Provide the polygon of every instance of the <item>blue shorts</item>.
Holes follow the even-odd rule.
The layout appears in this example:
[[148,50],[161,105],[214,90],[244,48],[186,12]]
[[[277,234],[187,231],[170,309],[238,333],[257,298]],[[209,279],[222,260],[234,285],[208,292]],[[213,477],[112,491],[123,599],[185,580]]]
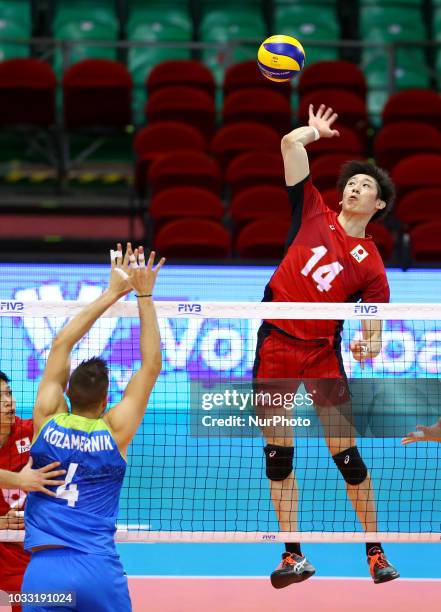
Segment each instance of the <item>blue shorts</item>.
[[59,593],[74,592],[76,596],[76,605],[58,606],[41,606],[27,605],[23,608],[28,612],[61,612],[68,610],[79,612],[131,612],[132,608],[129,594],[127,577],[118,556],[111,556],[91,554],[69,548],[47,549],[33,553],[23,579],[22,593]]

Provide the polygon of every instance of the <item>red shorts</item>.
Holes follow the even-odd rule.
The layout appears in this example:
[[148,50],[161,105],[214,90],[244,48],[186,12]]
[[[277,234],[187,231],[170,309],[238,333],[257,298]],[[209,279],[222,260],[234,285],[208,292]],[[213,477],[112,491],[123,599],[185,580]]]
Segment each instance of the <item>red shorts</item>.
[[[0,543],[0,590],[8,592],[17,592],[21,591],[24,573],[30,558],[30,555],[24,551],[22,544],[16,543]],[[12,606],[12,611],[17,612],[21,610],[21,606]]]
[[270,384],[280,392],[281,387],[292,392],[296,391],[302,381],[307,391],[314,394],[314,403],[320,406],[339,405],[347,402],[350,398],[350,394],[341,356],[339,351],[330,346],[328,340],[306,341],[293,338],[264,323],[259,330],[253,373],[253,379],[260,387],[264,380],[268,380]]
[[[19,574],[20,575],[2,576],[0,578],[0,591],[3,591],[7,593],[20,592],[23,580],[23,573]],[[21,612],[22,609],[21,605],[14,605],[10,607],[13,612]]]

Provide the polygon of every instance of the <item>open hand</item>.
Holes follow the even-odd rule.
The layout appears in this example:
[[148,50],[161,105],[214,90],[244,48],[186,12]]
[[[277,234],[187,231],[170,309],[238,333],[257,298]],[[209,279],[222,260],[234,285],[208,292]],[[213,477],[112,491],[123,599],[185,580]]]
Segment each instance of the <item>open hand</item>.
[[152,295],[154,286],[159,271],[165,262],[165,258],[161,258],[157,265],[154,267],[155,252],[151,250],[147,263],[145,262],[144,248],[141,246],[130,255],[130,266],[128,274],[128,282],[137,295]]
[[64,484],[64,480],[54,480],[57,478],[65,474],[67,470],[55,470],[61,464],[56,461],[38,469],[32,469],[32,458],[30,458],[28,462],[19,473],[19,488],[24,491],[35,491],[44,493],[51,496],[55,496],[55,493],[46,488],[46,486],[58,486]]
[[320,137],[330,138],[335,137],[339,137],[340,133],[336,130],[331,128],[332,124],[334,123],[338,116],[331,107],[327,107],[323,104],[320,105],[316,113],[314,113],[314,108],[311,103],[309,106],[309,116],[308,125],[315,128],[319,131]]
[[425,441],[423,442],[432,441],[441,442],[441,417],[436,424],[429,426],[417,425],[416,428],[417,431],[411,432],[401,440],[402,444],[405,445],[414,442]]

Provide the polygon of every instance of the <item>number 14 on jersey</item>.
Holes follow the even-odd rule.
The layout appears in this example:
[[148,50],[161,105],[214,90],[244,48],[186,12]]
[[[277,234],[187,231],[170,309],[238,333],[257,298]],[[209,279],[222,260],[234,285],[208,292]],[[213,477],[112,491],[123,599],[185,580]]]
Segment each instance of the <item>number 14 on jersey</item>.
[[[338,262],[336,261],[329,264],[325,264],[318,267],[312,274],[312,278],[317,284],[317,288],[320,292],[329,291],[332,287],[331,283],[339,273],[343,270],[343,266]],[[313,253],[313,254],[301,271],[301,275],[308,276],[313,270],[313,269],[326,254],[328,251],[325,246],[319,246],[310,249]]]

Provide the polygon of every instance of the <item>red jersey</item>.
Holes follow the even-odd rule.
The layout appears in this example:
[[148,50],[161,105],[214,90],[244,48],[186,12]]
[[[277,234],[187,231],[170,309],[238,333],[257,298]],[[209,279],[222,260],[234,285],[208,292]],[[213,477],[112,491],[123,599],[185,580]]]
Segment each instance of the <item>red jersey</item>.
[[[349,236],[339,223],[337,213],[329,209],[325,204],[322,197],[309,176],[295,186],[287,188],[293,212],[292,223],[288,238],[288,249],[281,263],[274,273],[265,291],[264,301],[287,302],[344,302],[361,300],[365,302],[388,302],[390,296],[388,283],[382,259],[371,237],[361,238]],[[306,340],[326,338],[332,344],[338,341],[341,325],[339,321],[313,320],[269,320],[269,322],[294,337]]]
[[[16,472],[20,471],[28,462],[33,433],[33,419],[24,420],[16,417],[14,426],[5,445],[0,448],[0,468]],[[29,554],[25,552],[21,543],[10,543],[0,542],[0,589],[3,581],[8,581],[8,577],[23,575],[30,558]],[[22,490],[0,489],[0,515],[2,516],[8,513],[10,509],[23,510],[26,494]]]

